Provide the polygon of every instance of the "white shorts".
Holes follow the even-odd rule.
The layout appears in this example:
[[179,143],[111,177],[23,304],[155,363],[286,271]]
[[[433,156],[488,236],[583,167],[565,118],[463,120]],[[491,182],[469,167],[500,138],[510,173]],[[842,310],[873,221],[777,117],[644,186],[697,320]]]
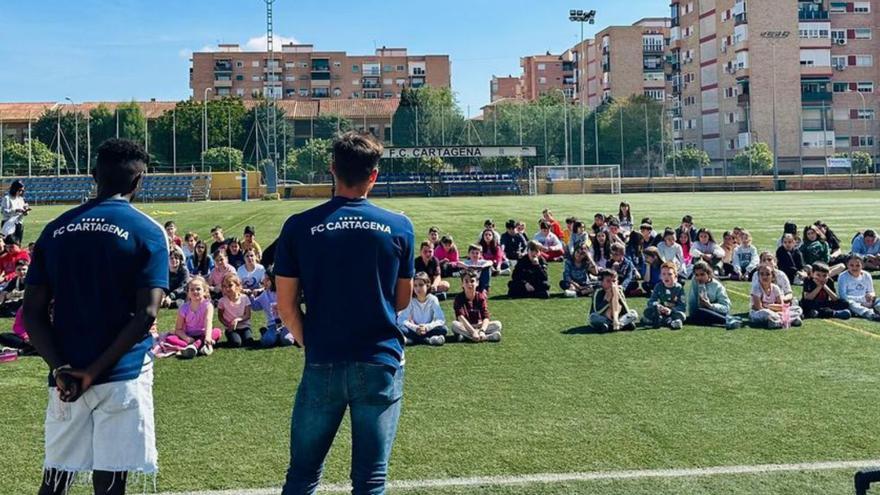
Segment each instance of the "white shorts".
[[138,472],[150,474],[157,472],[157,453],[155,445],[154,413],[152,392],[153,372],[149,367],[136,379],[102,384],[91,387],[74,403],[61,402],[57,389],[50,388],[45,424],[45,457],[44,468],[70,472],[102,471],[113,472]]

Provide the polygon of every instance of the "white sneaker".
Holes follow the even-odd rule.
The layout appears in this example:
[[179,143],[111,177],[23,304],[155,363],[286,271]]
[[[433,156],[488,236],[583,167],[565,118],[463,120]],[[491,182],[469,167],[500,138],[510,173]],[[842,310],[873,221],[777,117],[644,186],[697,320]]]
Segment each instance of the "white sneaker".
[[674,330],[678,330],[682,329],[684,323],[680,320],[676,319],[677,320],[672,320],[670,323],[670,328]]
[[500,270],[499,275],[504,276],[508,276],[511,274],[511,270],[509,268],[505,268],[507,269]]
[[201,349],[199,349],[199,354],[205,356],[210,356],[213,352],[213,347],[209,345],[203,345]]
[[569,289],[567,290],[565,290],[564,293],[565,297],[569,298],[573,298],[577,297],[577,295],[576,291]]
[[428,345],[437,346],[441,346],[446,343],[445,342],[446,340],[444,336],[440,335],[430,337],[426,340]]
[[491,334],[486,335],[486,339],[484,339],[488,342],[500,342],[501,340],[501,334],[500,332],[496,332]]

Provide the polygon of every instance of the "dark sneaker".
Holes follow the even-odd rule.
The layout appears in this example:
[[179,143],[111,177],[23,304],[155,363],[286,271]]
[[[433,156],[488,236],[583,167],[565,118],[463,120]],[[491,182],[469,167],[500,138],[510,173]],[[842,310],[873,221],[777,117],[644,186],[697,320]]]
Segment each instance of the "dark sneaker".
[[837,319],[846,320],[850,319],[852,316],[852,314],[850,310],[838,310],[833,312],[832,317]]
[[193,359],[198,353],[198,351],[194,345],[190,345],[179,351],[178,356],[181,359]]

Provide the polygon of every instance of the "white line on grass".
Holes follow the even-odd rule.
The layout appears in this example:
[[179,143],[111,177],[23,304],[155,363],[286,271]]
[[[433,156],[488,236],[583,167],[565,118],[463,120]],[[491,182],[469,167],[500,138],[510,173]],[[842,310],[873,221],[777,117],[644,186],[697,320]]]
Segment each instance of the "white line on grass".
[[[571,473],[549,473],[514,476],[485,476],[477,477],[389,481],[388,488],[394,490],[420,490],[453,487],[498,486],[532,484],[539,484],[611,480],[625,480],[655,478],[684,478],[723,475],[752,474],[760,474],[784,472],[802,472],[865,468],[880,465],[880,459],[870,460],[814,462],[808,463],[723,466],[700,468],[608,471]],[[180,492],[176,493],[164,493],[158,495],[278,495],[280,488],[266,489]],[[349,484],[331,484],[322,486],[318,491],[331,493],[351,491]]]

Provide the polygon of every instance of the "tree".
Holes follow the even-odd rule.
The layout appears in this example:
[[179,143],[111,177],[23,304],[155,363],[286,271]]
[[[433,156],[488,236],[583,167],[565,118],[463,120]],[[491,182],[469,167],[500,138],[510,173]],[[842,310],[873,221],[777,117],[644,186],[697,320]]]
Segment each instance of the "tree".
[[711,161],[709,155],[705,151],[692,147],[686,147],[667,156],[667,165],[671,166],[674,162],[676,166],[688,171],[698,171],[710,165]]
[[317,139],[309,139],[304,146],[296,150],[297,165],[294,169],[294,176],[301,180],[305,179],[312,183],[316,175],[320,177],[328,172],[331,160],[332,142],[330,139]]
[[354,129],[354,125],[350,119],[338,115],[330,114],[325,114],[317,117],[314,121],[314,136],[317,138],[328,139],[332,139],[339,133],[343,133],[348,131]]
[[873,170],[873,158],[869,153],[862,151],[856,151],[851,153],[839,153],[835,154],[835,157],[840,158],[851,158],[852,173],[871,173]]
[[[8,176],[13,175],[26,175],[28,172],[29,146],[27,139],[24,143],[19,143],[12,140],[6,140],[4,144],[4,175]],[[58,155],[51,150],[42,142],[38,140],[32,140],[30,145],[31,167],[31,171],[37,175],[41,175],[54,174],[56,170]],[[66,167],[66,162],[62,156],[61,163],[62,169]]]
[[[176,159],[179,166],[186,168],[200,161],[203,137],[203,126],[205,106],[202,101],[186,100],[177,103],[174,109],[165,112],[151,124],[151,142],[150,151],[160,162],[171,163],[174,159],[174,152],[176,146]],[[240,98],[227,97],[217,100],[210,100],[207,105],[208,115],[208,148],[229,146],[241,150],[245,145],[245,117],[247,110]]]
[[233,171],[242,168],[243,162],[243,152],[237,149],[229,147],[218,147],[211,148],[204,152],[203,156],[206,166],[210,166],[214,171],[223,170]]
[[769,173],[773,168],[774,156],[767,143],[759,142],[751,145],[745,148],[736,154],[733,160],[734,169],[744,175],[761,175]]
[[86,119],[84,114],[64,111],[60,106],[45,111],[33,125],[32,134],[35,139],[45,145],[53,154],[53,161],[55,151],[59,149],[59,127],[60,129],[60,151],[63,157],[62,168],[66,166],[67,162],[73,163],[76,155],[78,135],[80,164],[84,172],[87,149]]

